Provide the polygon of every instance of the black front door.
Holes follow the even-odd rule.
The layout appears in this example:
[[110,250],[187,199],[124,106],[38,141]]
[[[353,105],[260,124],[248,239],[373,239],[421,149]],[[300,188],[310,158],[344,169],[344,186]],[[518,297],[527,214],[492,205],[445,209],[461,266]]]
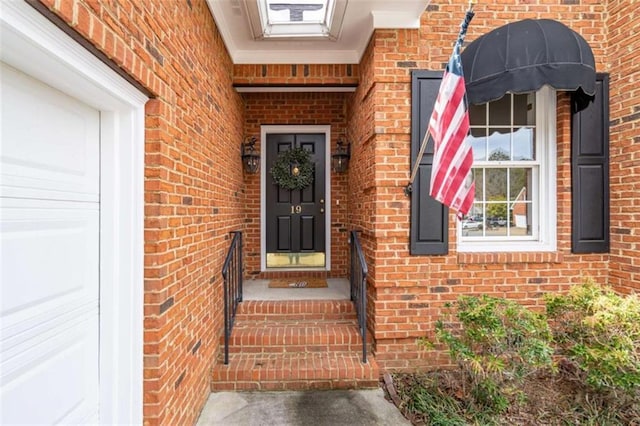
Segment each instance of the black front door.
[[[266,234],[267,268],[325,267],[325,235],[326,229],[325,214],[326,210],[325,199],[325,134],[268,134],[266,142]],[[299,190],[290,190],[279,187],[274,181],[270,171],[279,154],[297,147],[307,150],[314,165],[313,182],[306,188]]]

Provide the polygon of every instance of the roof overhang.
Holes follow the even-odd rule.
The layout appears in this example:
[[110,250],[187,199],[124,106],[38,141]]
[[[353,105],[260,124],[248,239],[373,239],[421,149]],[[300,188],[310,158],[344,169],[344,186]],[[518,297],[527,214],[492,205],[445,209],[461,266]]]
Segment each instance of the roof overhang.
[[[341,0],[337,2],[336,11],[344,14],[334,21],[330,37],[288,37],[284,35],[277,37],[255,37],[261,33],[254,28],[258,22],[255,15],[258,0],[206,0],[234,64],[291,64],[295,63],[316,64],[358,64],[375,29],[400,28],[411,28],[416,29],[420,27],[420,17],[431,0]],[[281,3],[296,3],[293,0]]]

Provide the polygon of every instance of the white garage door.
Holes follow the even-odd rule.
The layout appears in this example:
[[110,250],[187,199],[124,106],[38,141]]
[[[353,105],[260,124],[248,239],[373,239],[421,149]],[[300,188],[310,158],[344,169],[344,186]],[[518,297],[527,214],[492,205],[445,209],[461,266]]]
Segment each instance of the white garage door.
[[98,421],[99,335],[99,318],[100,124],[99,112],[7,66],[2,63],[1,94],[0,211],[1,300],[0,305],[0,377],[1,393],[0,424],[27,423],[94,423]]

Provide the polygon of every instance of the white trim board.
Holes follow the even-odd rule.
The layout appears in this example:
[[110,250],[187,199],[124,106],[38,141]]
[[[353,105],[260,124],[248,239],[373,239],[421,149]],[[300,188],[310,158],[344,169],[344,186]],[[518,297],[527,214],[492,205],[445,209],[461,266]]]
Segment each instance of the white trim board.
[[260,156],[261,178],[260,189],[260,236],[261,246],[260,251],[261,267],[261,271],[285,271],[288,269],[280,268],[274,268],[268,269],[266,266],[266,212],[265,208],[266,204],[266,185],[268,172],[266,166],[266,138],[267,134],[296,134],[325,133],[325,203],[326,207],[325,238],[325,268],[296,268],[295,270],[312,270],[331,271],[331,265],[331,163],[330,159],[331,141],[331,125],[262,125],[260,137],[261,145]]
[[101,114],[101,147],[100,290],[100,424],[141,424],[143,420],[143,252],[144,106],[148,98],[41,15],[25,2],[2,2],[0,9],[0,59],[9,65],[99,110]]

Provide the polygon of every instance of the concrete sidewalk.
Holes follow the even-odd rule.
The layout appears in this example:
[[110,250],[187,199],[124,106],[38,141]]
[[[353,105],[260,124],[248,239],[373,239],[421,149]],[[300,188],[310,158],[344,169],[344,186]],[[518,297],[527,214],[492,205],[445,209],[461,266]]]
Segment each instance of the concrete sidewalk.
[[386,400],[382,389],[370,390],[308,391],[256,392],[219,392],[211,394],[197,422],[197,426],[223,425],[232,426],[296,426],[300,425],[327,426],[338,426],[342,425],[357,426],[387,425],[391,426],[412,424],[403,417],[393,403]]

